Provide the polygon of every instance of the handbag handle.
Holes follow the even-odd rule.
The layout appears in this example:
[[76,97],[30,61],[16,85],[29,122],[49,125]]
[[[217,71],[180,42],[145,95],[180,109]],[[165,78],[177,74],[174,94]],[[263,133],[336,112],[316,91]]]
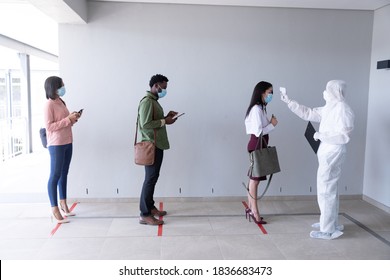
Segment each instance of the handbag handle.
[[248,187],[243,181],[242,184],[247,191],[251,198],[256,200],[260,200],[264,196],[268,189],[270,185],[273,175],[274,174],[270,174],[270,176],[268,180],[267,184],[263,192],[260,196],[255,198],[250,194],[249,188],[249,184],[248,182]]
[[[257,145],[256,143],[255,151],[258,147],[259,145],[259,141],[260,143],[260,149],[262,149],[263,140],[264,140],[263,136],[263,132],[262,131],[258,138]],[[261,139],[261,143],[260,140],[260,138]]]
[[[139,112],[137,115],[136,127],[136,131],[135,136],[134,145],[136,145],[137,141],[138,124],[139,120]],[[155,108],[153,104],[152,103],[153,109],[153,113],[152,118],[154,121],[155,112]],[[154,145],[156,142],[156,129],[152,129],[154,130]],[[146,97],[145,97],[141,99],[140,104],[144,98],[148,98]],[[139,111],[139,105],[138,107],[138,113]]]

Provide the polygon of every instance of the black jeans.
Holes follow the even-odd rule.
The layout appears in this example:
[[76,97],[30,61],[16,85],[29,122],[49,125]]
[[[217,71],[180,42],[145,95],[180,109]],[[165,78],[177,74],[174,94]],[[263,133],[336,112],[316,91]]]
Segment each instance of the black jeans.
[[155,203],[153,198],[154,194],[155,186],[159,177],[161,167],[163,159],[163,150],[156,148],[155,153],[155,159],[154,164],[149,166],[145,166],[145,178],[142,189],[140,199],[140,216],[150,216],[152,209],[156,208],[154,204]]

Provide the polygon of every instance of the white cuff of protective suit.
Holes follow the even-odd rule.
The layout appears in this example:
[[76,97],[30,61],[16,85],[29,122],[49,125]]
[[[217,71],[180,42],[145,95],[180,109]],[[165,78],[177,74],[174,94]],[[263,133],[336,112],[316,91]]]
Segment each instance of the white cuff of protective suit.
[[287,103],[288,107],[291,111],[295,113],[295,112],[299,107],[299,103],[298,103],[294,100],[289,100],[289,103]]
[[286,94],[282,94],[281,92],[281,101],[286,102],[284,103],[288,104],[291,102],[291,98],[290,100],[289,98]]
[[163,127],[166,123],[165,119],[161,119],[160,122],[161,120],[161,127]]

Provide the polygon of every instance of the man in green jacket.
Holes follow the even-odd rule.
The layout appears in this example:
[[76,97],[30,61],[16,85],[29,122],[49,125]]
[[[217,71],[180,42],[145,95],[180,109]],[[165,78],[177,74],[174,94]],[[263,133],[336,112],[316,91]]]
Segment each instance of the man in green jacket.
[[168,84],[168,77],[158,74],[152,76],[149,84],[151,90],[146,92],[146,96],[141,100],[138,111],[139,119],[138,129],[142,139],[139,141],[154,141],[155,137],[155,157],[154,164],[152,165],[145,166],[145,178],[142,189],[140,199],[140,217],[139,224],[158,225],[165,223],[161,220],[157,220],[154,216],[163,216],[168,213],[165,211],[160,211],[155,207],[154,194],[155,186],[159,177],[161,167],[163,159],[164,150],[169,149],[169,143],[167,135],[166,126],[172,124],[176,121],[175,115],[177,115],[177,112],[171,111],[165,116],[162,108],[158,101],[159,99],[164,97],[167,93],[166,89]]

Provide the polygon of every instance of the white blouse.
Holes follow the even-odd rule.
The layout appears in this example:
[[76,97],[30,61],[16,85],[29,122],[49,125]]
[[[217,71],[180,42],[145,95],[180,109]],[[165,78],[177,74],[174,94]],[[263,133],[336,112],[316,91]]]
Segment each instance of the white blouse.
[[263,131],[263,135],[267,134],[274,129],[274,127],[268,118],[265,110],[263,110],[261,105],[254,105],[245,120],[246,133],[249,134],[254,134],[257,138]]

